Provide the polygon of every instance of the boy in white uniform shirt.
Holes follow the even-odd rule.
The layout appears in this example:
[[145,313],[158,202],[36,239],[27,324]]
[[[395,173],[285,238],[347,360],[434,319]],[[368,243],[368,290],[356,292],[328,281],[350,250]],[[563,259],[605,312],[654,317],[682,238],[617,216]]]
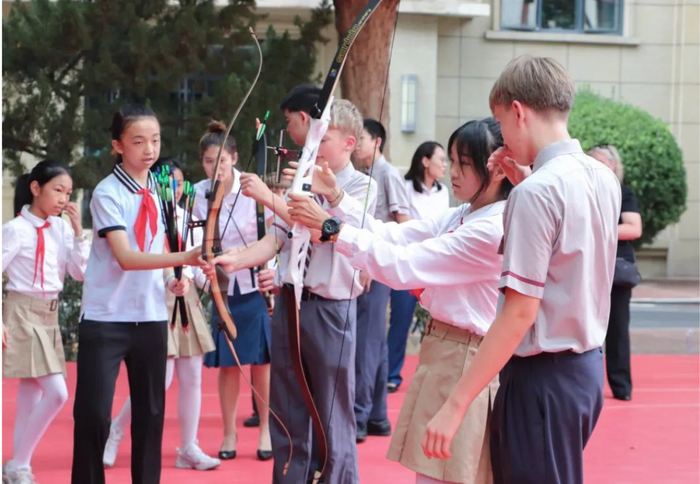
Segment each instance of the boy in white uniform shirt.
[[[354,413],[356,297],[363,292],[357,273],[342,255],[334,251],[331,245],[318,243],[312,232],[312,250],[304,279],[304,288],[299,314],[300,322],[300,349],[313,399],[324,425],[327,444],[327,461],[322,482],[336,484],[355,484],[359,481],[357,455],[355,442],[356,426]],[[313,440],[310,431],[310,417],[293,370],[289,337],[287,303],[283,293],[276,298],[272,324],[272,355],[270,405],[289,429],[293,444],[293,456],[286,475],[284,469],[289,453],[287,436],[275,421],[271,422],[271,433],[274,458],[273,483],[304,483],[323,463],[313,463]],[[362,128],[362,118],[356,107],[344,100],[335,100],[331,108],[330,124],[318,151],[317,164],[328,162],[338,179],[339,183],[350,196],[367,203],[369,213],[373,212],[376,199],[376,184],[367,176],[354,169],[350,158]],[[258,265],[271,259],[278,247],[281,251],[279,270],[286,271],[290,247],[288,233],[292,225],[285,201],[271,192],[259,178],[248,175],[242,182],[244,195],[251,196],[275,212],[277,218],[268,234],[257,243],[242,251],[233,250],[212,260],[212,264],[220,264],[228,273]],[[288,121],[288,130],[295,143],[303,146],[309,127],[309,112],[318,100],[320,89],[310,86],[301,86],[291,91],[281,104]],[[322,206],[330,202],[322,200]]]
[[495,484],[583,484],[583,450],[590,437],[602,408],[603,366],[601,347],[605,338],[617,244],[617,224],[621,200],[619,183],[610,169],[584,154],[578,141],[570,138],[566,126],[576,90],[566,70],[552,59],[523,56],[510,62],[490,92],[490,105],[496,119],[500,122],[506,146],[492,155],[492,166],[499,164],[516,186],[510,195],[504,216],[503,268],[499,287],[504,294],[500,310],[471,365],[449,398],[431,422],[422,440],[425,453],[430,457],[449,458],[452,439],[473,399],[496,373],[501,370],[501,384],[494,405],[491,433],[491,454]]
[[[387,436],[391,434],[391,426],[387,414],[388,355],[386,323],[386,311],[391,291],[390,287],[362,274],[361,278],[365,291],[357,300],[357,336],[356,359],[355,413],[357,424],[357,442],[363,442],[368,435]],[[367,172],[378,185],[377,206],[374,214],[375,218],[384,222],[396,222],[400,223],[410,220],[408,199],[403,180],[397,168],[390,164],[383,154],[386,138],[386,130],[379,121],[369,118],[364,120],[364,129],[354,153],[355,160],[367,167]]]

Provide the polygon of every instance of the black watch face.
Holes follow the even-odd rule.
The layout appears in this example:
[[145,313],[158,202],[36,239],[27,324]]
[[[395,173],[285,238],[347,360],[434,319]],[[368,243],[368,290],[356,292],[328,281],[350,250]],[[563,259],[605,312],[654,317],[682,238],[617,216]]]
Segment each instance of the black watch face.
[[323,224],[322,231],[325,234],[329,235],[334,235],[338,230],[338,225],[337,221],[333,218],[328,218],[330,219],[325,220]]

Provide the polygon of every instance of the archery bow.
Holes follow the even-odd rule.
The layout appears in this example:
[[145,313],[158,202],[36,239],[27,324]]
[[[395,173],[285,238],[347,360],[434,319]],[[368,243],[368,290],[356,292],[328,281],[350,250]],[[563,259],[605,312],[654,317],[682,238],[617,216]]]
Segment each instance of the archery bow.
[[[301,353],[299,312],[303,287],[303,275],[310,239],[310,233],[307,227],[295,223],[288,235],[290,239],[289,265],[283,281],[281,292],[286,303],[291,359],[295,375],[301,386],[302,394],[311,417],[314,430],[318,439],[319,469],[314,470],[313,483],[317,484],[324,474],[327,464],[327,444],[324,426],[312,395],[303,367]],[[290,189],[291,193],[311,196],[311,185],[319,146],[330,122],[330,111],[333,101],[333,94],[349,51],[357,36],[375,10],[383,0],[371,0],[359,14],[340,43],[325,81],[317,103],[310,113],[310,124],[304,147],[300,156],[296,173]]]
[[[237,118],[252,92],[261,74],[263,60],[261,47],[253,30],[249,27],[249,32],[255,42],[259,56],[259,63],[258,70],[253,82],[235,112],[227,127],[220,146],[212,175],[211,185],[206,194],[208,207],[206,220],[204,224],[204,235],[202,243],[202,259],[208,262],[217,256],[223,254],[219,222],[224,195],[224,187],[222,182],[217,178],[223,152],[229,135]],[[229,279],[227,274],[219,265],[215,265],[215,275],[210,281],[211,295],[219,316],[219,327],[224,333],[229,348],[240,370],[240,362],[232,341],[237,337],[237,332],[233,317],[228,309],[227,298]],[[290,452],[283,473],[286,474],[292,459],[292,440],[288,430],[281,420],[272,409],[269,409],[270,414],[276,419],[286,433],[290,443]],[[262,398],[241,370],[241,373],[255,395],[262,400]]]

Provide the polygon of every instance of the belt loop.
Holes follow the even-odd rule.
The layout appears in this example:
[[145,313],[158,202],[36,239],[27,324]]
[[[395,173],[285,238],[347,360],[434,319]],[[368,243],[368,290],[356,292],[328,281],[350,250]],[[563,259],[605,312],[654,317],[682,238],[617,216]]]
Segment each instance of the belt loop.
[[55,299],[51,301],[50,307],[50,311],[56,311],[56,310],[58,306],[58,299]]

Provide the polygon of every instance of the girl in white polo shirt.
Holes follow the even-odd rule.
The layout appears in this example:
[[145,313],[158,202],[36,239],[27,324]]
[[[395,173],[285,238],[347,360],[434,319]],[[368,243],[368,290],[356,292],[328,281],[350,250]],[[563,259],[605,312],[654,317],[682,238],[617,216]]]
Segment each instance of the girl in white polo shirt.
[[[82,232],[79,209],[75,203],[69,201],[72,190],[72,179],[68,168],[57,161],[45,160],[37,164],[30,173],[19,178],[16,183],[14,206],[17,217],[2,226],[2,271],[8,275],[7,295],[3,302],[3,378],[20,378],[16,402],[17,406],[13,439],[13,458],[3,467],[2,482],[29,484],[33,482],[30,464],[33,452],[50,424],[68,398],[65,380],[65,363],[63,346],[58,321],[58,296],[62,290],[66,271],[76,280],[83,280],[89,252],[89,243]],[[66,213],[70,223],[60,217],[62,212]]]
[[[502,171],[492,174],[487,170],[487,159],[503,142],[498,124],[490,118],[468,122],[453,133],[448,144],[452,165],[450,172],[455,197],[468,202],[432,218],[410,221],[402,224],[382,223],[367,215],[362,229],[343,222],[338,233],[331,237],[336,250],[348,257],[353,266],[394,289],[425,288],[420,295],[421,304],[431,313],[432,318],[421,346],[419,365],[406,395],[387,456],[415,471],[417,484],[440,483],[487,484],[492,482],[489,448],[489,430],[490,412],[498,385],[498,377],[494,378],[479,396],[457,432],[452,458],[443,461],[426,458],[421,447],[421,440],[428,422],[446,400],[473,358],[496,313],[498,297],[498,287],[502,258],[497,251],[503,235],[502,216],[506,199],[512,187]],[[329,213],[345,220],[362,220],[362,205],[340,192],[330,171],[325,169],[314,177],[314,190],[328,199],[337,201]],[[323,231],[328,215],[308,198],[292,195],[290,215],[295,221]]]
[[[189,326],[187,330],[183,329],[179,311],[176,315],[175,326],[168,329],[168,354],[165,387],[167,392],[176,371],[178,378],[178,420],[181,438],[181,447],[177,449],[178,455],[174,467],[201,470],[209,470],[219,466],[220,460],[205,454],[198,445],[197,434],[201,409],[201,379],[203,355],[213,350],[214,346],[206,317],[196,291],[192,290],[186,294],[184,299],[189,319]],[[127,398],[118,415],[112,422],[103,458],[104,465],[112,467],[115,463],[119,445],[131,421],[131,399]],[[173,158],[160,159],[154,167],[168,165],[173,176],[178,183],[174,199],[180,202],[183,192],[184,174],[178,162]],[[182,234],[184,211],[180,206],[176,205],[178,231]],[[172,315],[175,302],[175,294],[167,293],[168,315]],[[183,277],[194,278],[195,273],[190,266],[183,269]],[[192,232],[195,242],[199,245],[202,232],[198,229]],[[204,280],[202,273],[196,267],[195,272]],[[188,238],[187,246],[192,247]]]
[[165,401],[165,374],[167,354],[168,315],[165,300],[165,287],[177,295],[184,295],[188,288],[187,279],[176,281],[171,266],[199,265],[199,250],[165,254],[164,228],[155,188],[155,180],[149,169],[158,158],[160,150],[160,127],[154,112],[145,106],[128,106],[115,114],[111,126],[113,149],[119,156],[114,171],[96,186],[90,205],[94,232],[93,243],[84,282],[81,323],[79,327],[78,375],[74,411],[74,450],[72,472],[72,484],[103,484],[105,480],[102,458],[110,428],[112,401],[121,361],[126,362],[132,405],[132,451],[131,468],[133,484],[160,482],[162,433]]

